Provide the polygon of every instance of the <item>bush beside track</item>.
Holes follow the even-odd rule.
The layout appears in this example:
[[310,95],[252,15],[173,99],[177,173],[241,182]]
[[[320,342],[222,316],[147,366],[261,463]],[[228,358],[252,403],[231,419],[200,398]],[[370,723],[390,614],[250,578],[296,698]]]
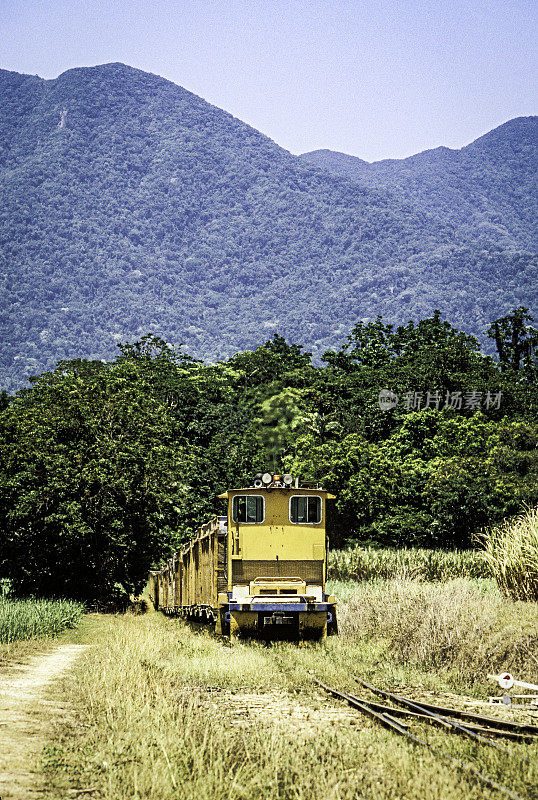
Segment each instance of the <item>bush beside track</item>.
[[502,592],[514,600],[538,601],[538,508],[534,508],[486,532],[482,537],[485,559]]

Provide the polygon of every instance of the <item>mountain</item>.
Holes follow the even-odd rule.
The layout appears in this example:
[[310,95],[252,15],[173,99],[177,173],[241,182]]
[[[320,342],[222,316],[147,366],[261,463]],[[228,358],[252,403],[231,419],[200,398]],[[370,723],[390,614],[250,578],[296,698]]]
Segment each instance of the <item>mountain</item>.
[[[451,214],[421,197],[430,190],[414,191],[421,178],[401,182],[336,174],[313,165],[312,156],[294,157],[259,132],[171,82],[119,63],[68,70],[53,81],[0,70],[0,162],[1,386],[11,390],[20,386],[26,377],[52,367],[57,360],[77,357],[110,358],[118,343],[152,333],[205,359],[223,358],[264,341],[275,331],[319,354],[340,342],[354,322],[381,314],[394,323],[429,315],[437,307],[454,324],[480,336],[491,320],[522,304],[536,309],[536,264],[520,201],[528,199],[525,165],[509,140],[524,141],[523,132],[493,130],[491,145],[475,143],[473,168],[497,203],[512,211],[509,225],[458,211],[459,191],[472,204],[456,177],[431,178],[442,195],[444,179]],[[416,155],[422,170],[437,173],[435,157],[430,167]],[[482,188],[475,204],[493,203]],[[497,173],[505,151],[506,179]]]
[[401,160],[392,159],[369,163],[359,158],[330,150],[318,150],[299,156],[303,161],[333,174],[349,178],[362,186],[390,191],[394,197],[411,203],[414,207],[444,216],[472,237],[473,231],[477,230],[508,246],[515,244],[535,250],[538,244],[538,227],[536,223],[538,162],[537,158],[538,116],[513,119],[490,132],[460,150],[438,147]]

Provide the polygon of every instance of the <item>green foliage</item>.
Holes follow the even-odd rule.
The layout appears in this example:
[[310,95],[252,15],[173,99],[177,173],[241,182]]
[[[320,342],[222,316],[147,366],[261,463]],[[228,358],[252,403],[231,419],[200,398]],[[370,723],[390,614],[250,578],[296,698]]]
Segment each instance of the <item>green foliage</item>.
[[[255,472],[273,467],[306,479],[317,479],[338,498],[328,509],[328,523],[333,546],[357,543],[404,547],[469,548],[475,532],[538,503],[537,385],[512,371],[503,371],[488,357],[480,354],[474,340],[435,316],[394,330],[379,319],[370,324],[360,323],[341,350],[326,355],[324,366],[314,366],[309,355],[277,335],[256,350],[207,366],[153,335],[120,347],[118,358],[110,362],[78,360],[60,363],[54,371],[43,374],[14,398],[0,414],[0,577],[12,578],[19,593],[104,600],[117,591],[136,592],[143,585],[149,568],[190,536],[207,517],[223,510],[215,495],[231,486],[249,485]],[[424,408],[408,411],[402,401],[392,410],[381,410],[378,402],[379,388],[389,386],[403,397],[407,388],[422,391],[503,390],[503,401],[498,408]]]
[[483,532],[479,538],[484,548],[484,557],[502,592],[514,600],[538,601],[538,507],[526,511],[514,519],[506,521],[501,525]]
[[84,611],[84,605],[65,600],[57,600],[53,601],[41,599],[13,600],[0,596],[0,643],[7,643],[25,639],[33,639],[56,635],[64,630],[75,626],[80,618]]
[[364,547],[359,545],[355,545],[344,550],[334,550],[330,552],[328,566],[330,580],[349,581],[388,580],[392,579],[430,581],[446,581],[456,578],[484,578],[490,575],[489,569],[481,555],[473,550],[462,551],[454,550],[411,548],[405,549]]
[[533,319],[526,307],[521,307],[502,318],[494,321],[488,331],[488,336],[494,339],[502,371],[511,370],[517,372],[521,368],[525,376],[536,380],[538,373],[538,330],[524,323]]
[[[355,539],[401,546],[408,545],[470,547],[473,531],[497,521],[538,500],[538,455],[536,445],[535,411],[538,407],[538,382],[519,380],[518,374],[504,372],[489,358],[479,353],[476,341],[442,321],[437,311],[432,318],[395,329],[378,318],[374,323],[359,323],[341,350],[327,353],[324,358],[329,367],[320,371],[313,400],[320,410],[329,410],[340,434],[323,442],[310,431],[298,430],[294,451],[286,453],[285,469],[317,478],[337,495],[333,524],[335,544]],[[447,394],[459,391],[462,397],[478,391],[484,396],[501,391],[502,401],[499,407],[444,407]],[[398,393],[401,402],[392,410],[381,410],[377,402],[380,388],[389,387]],[[439,409],[435,404],[414,411],[406,409],[404,397],[413,391],[425,404],[429,395],[440,397]]]
[[110,365],[80,362],[60,364],[54,373],[42,375],[30,391],[23,392],[5,412],[0,437],[0,466],[3,490],[4,571],[13,578],[18,592],[81,598],[107,597],[118,583],[128,592],[142,587],[151,558],[165,547],[167,531],[176,530],[187,493],[186,480],[192,470],[193,456],[178,440],[177,432],[165,405],[152,395],[150,384],[145,378],[145,362],[123,358]]
[[416,324],[411,321],[405,326],[399,326],[395,331],[392,325],[385,325],[379,316],[374,322],[356,324],[343,347],[339,351],[326,353],[322,359],[336,370],[345,373],[359,373],[361,383],[379,385],[380,378],[401,394],[411,389],[424,392],[422,402],[426,402],[426,393],[438,390],[443,398],[446,391],[467,389],[473,386],[488,384],[492,378],[498,379],[498,372],[491,360],[479,353],[477,339],[459,331],[442,319],[438,309],[431,318],[421,320]]
[[261,404],[261,415],[253,421],[256,428],[256,434],[262,450],[275,471],[281,468],[281,457],[289,447],[296,430],[304,426],[308,419],[299,406],[303,395],[298,389],[286,388],[279,393],[271,396]]
[[[526,424],[528,462],[510,443],[515,435],[523,436],[521,423],[486,421],[479,412],[472,418],[461,417],[449,412],[427,411],[408,413],[402,421],[399,430],[381,443],[369,442],[358,434],[350,434],[339,442],[317,445],[308,436],[298,439],[294,458],[286,461],[287,469],[317,478],[337,496],[334,524],[334,540],[336,545],[355,539],[404,546],[412,545],[451,547],[470,547],[473,531],[497,521],[538,498],[538,461],[533,439],[536,435],[536,425]],[[507,462],[506,455],[513,459],[513,467]]]

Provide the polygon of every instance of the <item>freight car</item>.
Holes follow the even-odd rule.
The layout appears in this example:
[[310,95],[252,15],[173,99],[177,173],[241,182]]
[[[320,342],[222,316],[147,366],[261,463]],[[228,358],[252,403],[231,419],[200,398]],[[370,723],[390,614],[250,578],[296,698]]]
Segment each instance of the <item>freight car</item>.
[[326,504],[335,497],[312,482],[300,483],[291,476],[266,472],[255,476],[252,486],[226,491],[218,497],[228,502],[227,516],[216,517],[201,528],[195,537],[178,552],[160,569],[150,573],[150,593],[154,606],[165,613],[214,625],[216,632],[234,638],[238,636],[258,636],[263,638],[318,639],[337,632],[335,598],[325,593],[327,569]]

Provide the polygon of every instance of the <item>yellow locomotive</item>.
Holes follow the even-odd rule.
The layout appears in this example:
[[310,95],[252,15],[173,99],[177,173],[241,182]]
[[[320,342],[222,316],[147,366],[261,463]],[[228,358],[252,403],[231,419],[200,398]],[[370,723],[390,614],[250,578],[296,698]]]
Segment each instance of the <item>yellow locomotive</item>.
[[326,503],[335,497],[312,482],[300,483],[291,476],[266,472],[255,476],[252,486],[226,491],[218,497],[227,501],[227,516],[216,517],[201,528],[197,535],[168,561],[161,570],[150,573],[150,594],[155,607],[166,613],[213,624],[217,633],[229,635],[232,640],[237,636],[257,636],[269,638],[318,639],[337,632],[335,599],[325,593],[327,566]]

